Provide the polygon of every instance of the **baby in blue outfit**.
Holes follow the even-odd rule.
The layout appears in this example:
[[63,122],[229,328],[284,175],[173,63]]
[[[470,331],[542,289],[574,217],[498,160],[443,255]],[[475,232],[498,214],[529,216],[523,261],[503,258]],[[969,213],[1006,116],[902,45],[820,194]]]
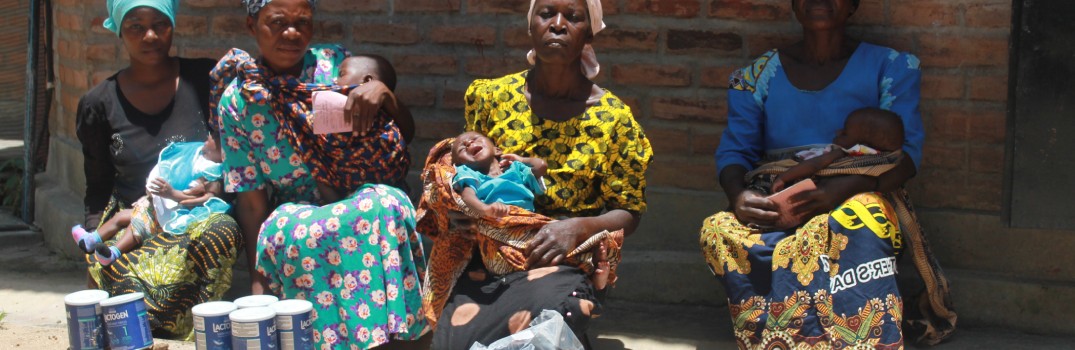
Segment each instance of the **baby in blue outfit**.
[[464,202],[470,209],[484,217],[497,218],[509,214],[509,205],[517,206],[530,211],[534,211],[534,197],[545,192],[545,186],[540,177],[545,175],[547,168],[546,162],[539,158],[524,157],[513,154],[503,154],[490,139],[477,132],[465,132],[457,137],[452,145],[451,154],[457,172],[452,181],[453,189],[461,194]]

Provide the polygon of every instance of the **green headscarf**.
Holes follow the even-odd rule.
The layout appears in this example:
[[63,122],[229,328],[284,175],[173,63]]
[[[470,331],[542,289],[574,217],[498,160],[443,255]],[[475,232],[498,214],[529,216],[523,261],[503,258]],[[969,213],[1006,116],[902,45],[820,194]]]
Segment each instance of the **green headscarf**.
[[103,23],[103,27],[115,33],[119,37],[121,23],[125,15],[132,9],[143,6],[152,8],[160,12],[166,16],[171,20],[173,27],[175,26],[175,11],[178,6],[178,0],[107,0],[107,8],[109,16]]

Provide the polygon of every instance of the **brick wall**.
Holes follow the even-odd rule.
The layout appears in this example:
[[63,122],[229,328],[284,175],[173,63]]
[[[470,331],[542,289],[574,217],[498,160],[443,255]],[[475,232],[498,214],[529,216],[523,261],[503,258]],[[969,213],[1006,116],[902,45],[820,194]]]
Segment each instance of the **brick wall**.
[[[1011,1],[998,0],[863,0],[850,32],[861,39],[913,52],[923,60],[922,112],[928,134],[922,171],[910,186],[941,262],[957,277],[955,287],[963,321],[1072,332],[1073,313],[1047,306],[1038,293],[1075,302],[1075,267],[1040,257],[1066,254],[1075,244],[1071,232],[1007,229],[1000,219],[1002,190]],[[616,295],[646,300],[720,303],[719,288],[708,278],[695,245],[700,219],[726,205],[717,185],[713,158],[726,118],[726,91],[728,73],[767,49],[796,40],[800,33],[786,0],[604,0],[609,28],[594,41],[604,70],[596,81],[627,100],[657,151],[649,175],[652,205],[639,236],[633,237],[624,260],[637,259],[637,270],[625,271]],[[400,74],[398,94],[414,111],[418,124],[418,143],[411,149],[419,161],[434,141],[461,132],[463,93],[471,80],[524,70],[527,39],[524,15],[528,0],[321,0],[316,42],[339,42],[357,52],[381,53],[392,60]],[[58,89],[54,98],[58,105],[52,125],[54,136],[49,175],[77,204],[84,186],[77,142],[73,136],[75,106],[86,89],[125,65],[126,55],[116,37],[102,28],[104,0],[55,0]],[[188,57],[220,57],[229,47],[255,49],[243,26],[245,13],[236,0],[183,0],[175,42],[176,53]],[[1005,288],[1022,304],[1005,308],[997,304],[991,291]],[[669,300],[667,290],[695,291],[698,296]],[[666,273],[651,266],[667,266],[671,261],[680,263]],[[1028,239],[1053,242],[1047,247],[1028,243]],[[65,243],[63,230],[57,227],[56,242]],[[630,294],[635,289],[653,289],[652,293]]]

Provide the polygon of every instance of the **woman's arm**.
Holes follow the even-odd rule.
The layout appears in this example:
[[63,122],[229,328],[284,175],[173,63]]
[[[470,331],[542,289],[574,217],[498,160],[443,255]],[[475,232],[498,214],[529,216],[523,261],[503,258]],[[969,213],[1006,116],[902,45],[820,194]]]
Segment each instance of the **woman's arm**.
[[86,213],[84,225],[87,229],[95,229],[100,222],[104,211],[110,200],[114,187],[116,172],[111,156],[110,147],[112,131],[98,103],[89,102],[94,98],[85,95],[79,102],[76,114],[76,133],[82,145],[82,151],[84,158],[84,172],[86,180],[86,188],[84,202]]
[[261,225],[268,217],[269,213],[268,196],[266,190],[253,190],[239,193],[235,209],[235,215],[242,231],[248,263],[252,272],[251,276],[252,280],[252,294],[263,294],[269,290],[268,281],[261,274],[256,272],[257,260],[256,261],[258,240]]
[[641,220],[641,214],[621,209],[615,209],[598,216],[570,218],[553,222],[546,225],[536,234],[527,247],[526,252],[528,257],[527,266],[533,268],[558,265],[566,259],[567,255],[579,245],[597,233],[604,231],[624,230],[624,235],[628,236],[636,230]]

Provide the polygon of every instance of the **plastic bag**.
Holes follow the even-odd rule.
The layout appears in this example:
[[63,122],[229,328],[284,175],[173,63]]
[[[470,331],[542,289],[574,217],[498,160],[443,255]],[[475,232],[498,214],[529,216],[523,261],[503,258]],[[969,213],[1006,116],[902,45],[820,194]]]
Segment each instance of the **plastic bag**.
[[469,350],[582,350],[583,346],[579,340],[565,322],[559,313],[551,310],[543,310],[539,316],[530,322],[530,327],[505,338],[498,340],[487,346],[475,342]]

